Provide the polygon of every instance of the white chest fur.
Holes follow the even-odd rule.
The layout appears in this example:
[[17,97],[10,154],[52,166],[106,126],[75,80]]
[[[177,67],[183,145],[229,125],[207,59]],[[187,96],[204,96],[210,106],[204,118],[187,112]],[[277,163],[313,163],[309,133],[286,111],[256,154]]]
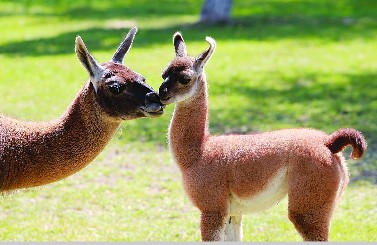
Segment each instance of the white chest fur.
[[288,185],[287,180],[287,169],[283,167],[276,175],[272,180],[266,187],[256,194],[247,198],[240,198],[232,193],[230,200],[230,216],[237,216],[249,213],[262,211],[277,203],[280,200],[287,194]]

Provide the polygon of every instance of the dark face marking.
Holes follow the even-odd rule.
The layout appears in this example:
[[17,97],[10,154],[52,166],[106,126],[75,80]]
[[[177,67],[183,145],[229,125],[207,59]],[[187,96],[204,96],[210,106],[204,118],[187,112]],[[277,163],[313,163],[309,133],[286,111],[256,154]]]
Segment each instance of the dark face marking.
[[182,98],[189,94],[196,81],[196,75],[193,65],[195,59],[185,56],[187,57],[178,57],[174,59],[162,73],[162,77],[164,80],[159,89],[159,94],[161,98],[162,103],[169,104],[177,101],[180,96]]
[[210,44],[210,47],[195,58],[188,56],[186,46],[181,33],[178,32],[173,35],[173,40],[176,56],[170,64],[163,70],[162,77],[164,80],[159,89],[159,94],[161,98],[161,102],[164,104],[169,104],[186,100],[191,97],[196,93],[198,87],[198,79],[203,73],[203,68],[215,50],[216,44],[215,40],[209,37],[206,37],[206,41]]
[[109,81],[107,84],[108,87],[111,93],[115,95],[119,94],[126,88],[125,84],[121,84],[117,81],[113,80],[115,81]]
[[139,74],[132,71],[123,65],[110,62],[102,64],[106,69],[99,84],[97,94],[98,94],[97,98],[101,106],[109,116],[121,119],[131,119],[139,117],[152,117],[160,115],[163,113],[163,108],[159,101],[147,99],[147,94],[158,94],[150,86],[145,83],[145,78]]
[[88,72],[99,104],[108,116],[118,119],[132,119],[140,117],[154,117],[163,114],[163,106],[160,102],[157,92],[153,90],[150,86],[145,83],[145,78],[129,69],[122,64],[124,58],[131,46],[137,31],[136,26],[130,30],[125,38],[118,47],[110,62],[99,64],[90,53],[86,47],[81,37],[77,36],[76,41],[75,49],[77,57]]

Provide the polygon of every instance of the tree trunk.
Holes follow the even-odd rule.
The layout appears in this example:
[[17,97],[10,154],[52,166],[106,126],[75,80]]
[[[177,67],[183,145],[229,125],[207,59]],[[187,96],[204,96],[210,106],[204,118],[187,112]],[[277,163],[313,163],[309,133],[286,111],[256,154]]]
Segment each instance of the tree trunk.
[[231,0],[205,0],[205,2],[202,8],[200,19],[200,23],[206,23],[210,24],[219,23],[226,23],[230,21],[230,15],[233,3],[233,1]]

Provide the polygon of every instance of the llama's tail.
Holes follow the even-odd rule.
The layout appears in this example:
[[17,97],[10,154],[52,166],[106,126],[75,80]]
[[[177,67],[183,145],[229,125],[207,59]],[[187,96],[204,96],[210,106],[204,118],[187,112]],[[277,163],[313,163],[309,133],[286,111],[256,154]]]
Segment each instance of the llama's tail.
[[330,135],[325,143],[325,144],[329,149],[332,153],[337,153],[343,150],[347,145],[351,145],[353,149],[352,153],[351,154],[351,158],[356,159],[358,159],[362,157],[367,147],[367,143],[362,134],[358,131],[354,129],[350,128],[343,128],[336,131]]

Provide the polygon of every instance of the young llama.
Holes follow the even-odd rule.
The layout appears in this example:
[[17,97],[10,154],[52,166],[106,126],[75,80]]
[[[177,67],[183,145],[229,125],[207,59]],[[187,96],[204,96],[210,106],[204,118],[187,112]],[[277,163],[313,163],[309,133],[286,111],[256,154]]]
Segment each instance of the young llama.
[[349,181],[347,166],[341,152],[347,144],[353,147],[352,158],[357,159],[363,155],[367,145],[361,133],[354,129],[340,129],[330,135],[314,129],[286,129],[257,134],[211,136],[208,129],[208,94],[204,67],[214,51],[216,43],[212,38],[206,37],[210,47],[196,58],[187,56],[186,46],[180,33],[176,33],[173,38],[176,56],[162,73],[163,82],[159,89],[159,94],[163,104],[176,103],[168,134],[170,151],[181,172],[185,191],[192,202],[201,212],[201,236],[203,241],[242,240],[242,214],[261,211],[275,204],[288,194],[288,217],[305,241],[327,241],[328,237],[330,221],[336,202]]
[[49,122],[30,122],[20,121],[0,115],[0,192],[43,185],[60,180],[77,172],[89,164],[104,148],[118,128],[122,120],[126,120],[144,117],[153,117],[160,116],[163,112],[163,106],[160,102],[157,92],[145,83],[145,79],[139,74],[122,65],[123,58],[130,48],[137,30],[133,28],[129,32],[109,62],[99,64],[88,51],[82,39],[77,36],[75,49],[77,56],[90,75],[90,79],[79,92],[64,114],[58,118]]

